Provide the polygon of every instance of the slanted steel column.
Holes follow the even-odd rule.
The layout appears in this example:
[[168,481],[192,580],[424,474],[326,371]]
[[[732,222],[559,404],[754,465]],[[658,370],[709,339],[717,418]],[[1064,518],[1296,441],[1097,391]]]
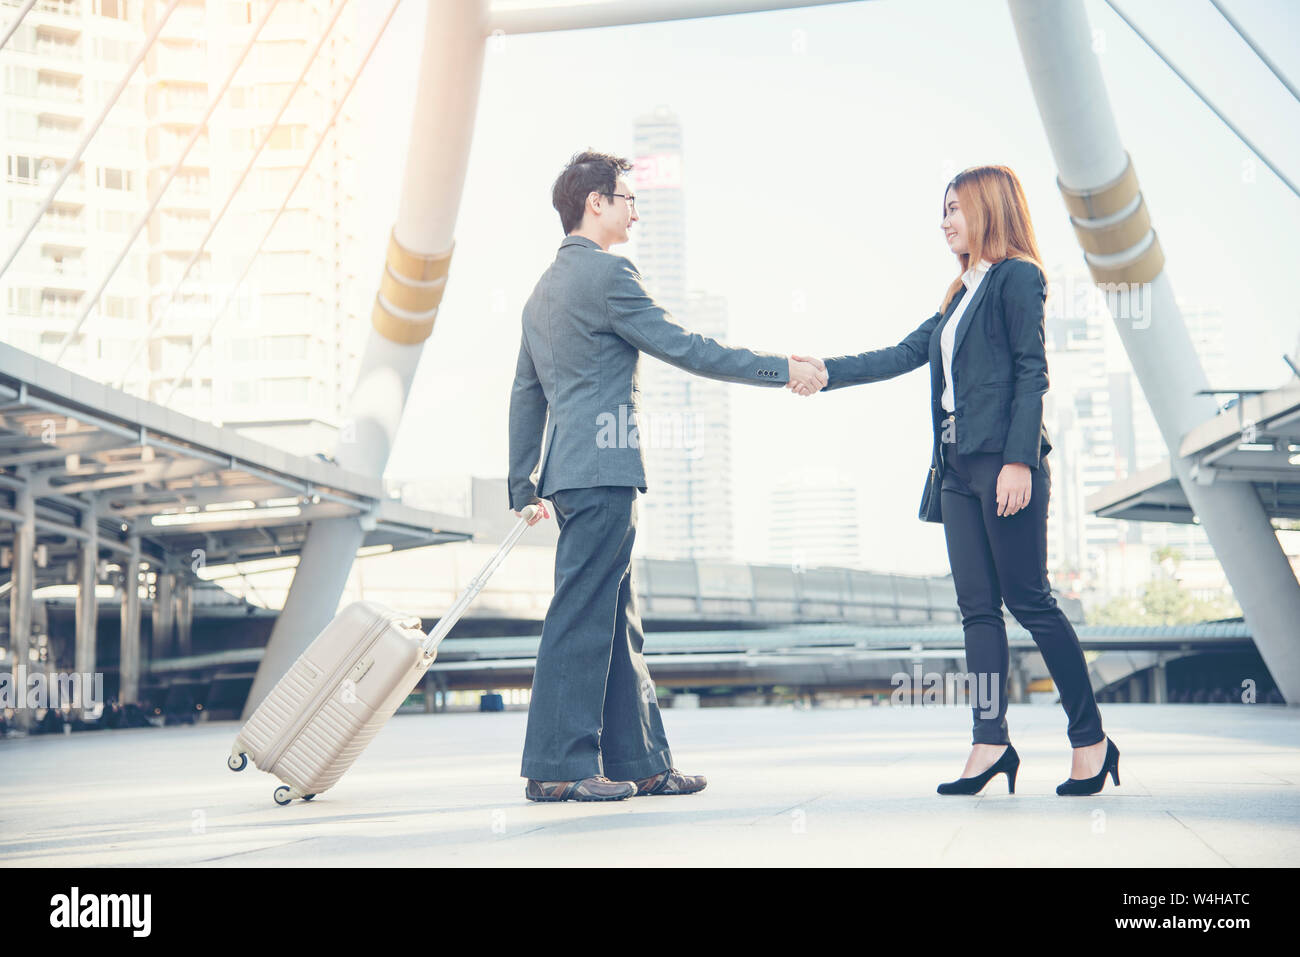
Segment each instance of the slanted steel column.
[[[96,589],[98,574],[98,510],[94,498],[81,512],[81,527],[87,537],[79,543],[78,564],[78,587],[75,611],[75,636],[74,671],[79,677],[74,685],[80,695],[81,689],[92,687],[96,661],[96,647],[98,616]],[[86,702],[79,700],[73,703],[76,708],[88,707]]]
[[119,705],[138,703],[141,654],[139,585],[140,565],[140,535],[133,532],[128,536],[127,543],[131,551],[123,563],[123,591],[121,599],[121,628],[120,673],[118,697]]
[[1181,317],[1131,159],[1123,149],[1096,56],[1091,49],[1092,32],[1081,0],[1008,0],[1026,70],[1059,172],[1058,183],[1092,275],[1107,298],[1117,329],[1170,454],[1173,469],[1220,562],[1252,632],[1258,650],[1287,702],[1300,707],[1300,587],[1255,490],[1248,483],[1216,482],[1212,473],[1198,472],[1178,454],[1183,435],[1218,412],[1212,398],[1195,394],[1209,384]]
[[[420,73],[402,192],[372,313],[372,326],[334,456],[341,467],[373,476],[383,475],[425,341],[430,335],[447,280],[456,220],[467,166],[488,30],[486,0],[428,0]],[[277,618],[243,711],[246,719],[295,660],[335,614],[364,531],[360,518],[342,518],[312,522],[282,612]]]
[[19,469],[19,477],[24,484],[15,490],[15,510],[21,518],[15,523],[11,564],[11,574],[9,634],[10,660],[13,674],[11,687],[17,704],[14,714],[14,726],[20,730],[30,729],[32,722],[32,712],[26,706],[26,677],[31,670],[30,654],[32,627],[32,597],[35,581],[34,553],[35,547],[35,499],[30,484],[30,476],[26,469]]

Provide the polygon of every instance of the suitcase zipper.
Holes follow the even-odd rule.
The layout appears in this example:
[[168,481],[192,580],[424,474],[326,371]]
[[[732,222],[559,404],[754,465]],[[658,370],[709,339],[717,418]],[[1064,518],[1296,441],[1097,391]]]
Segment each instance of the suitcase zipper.
[[[293,727],[290,733],[286,734],[273,759],[268,762],[268,769],[274,766],[305,728],[309,725],[323,707],[348,665],[349,658],[345,658],[343,664],[335,668],[328,681],[322,684],[322,690],[304,711],[304,715]],[[383,618],[377,625],[373,625],[362,651],[362,658],[371,651],[390,622],[390,618]]]

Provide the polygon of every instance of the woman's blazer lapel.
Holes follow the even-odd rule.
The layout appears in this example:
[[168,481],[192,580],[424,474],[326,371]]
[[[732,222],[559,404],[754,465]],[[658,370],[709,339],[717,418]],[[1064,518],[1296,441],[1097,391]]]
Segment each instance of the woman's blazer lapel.
[[955,363],[962,341],[972,325],[971,321],[976,314],[982,299],[990,284],[993,274],[1006,259],[992,265],[987,271],[976,289],[973,299],[963,314],[962,323],[957,329],[953,349],[953,362]]
[[[941,341],[943,330],[962,300],[969,292],[964,285],[959,295],[955,295],[942,322],[936,328],[931,336],[929,355],[932,374],[932,393],[936,400],[940,397],[943,383]],[[989,286],[993,273],[1006,259],[992,265],[979,284],[969,305],[963,313],[961,325],[957,328],[953,351],[954,364],[961,344],[972,323],[974,317]]]

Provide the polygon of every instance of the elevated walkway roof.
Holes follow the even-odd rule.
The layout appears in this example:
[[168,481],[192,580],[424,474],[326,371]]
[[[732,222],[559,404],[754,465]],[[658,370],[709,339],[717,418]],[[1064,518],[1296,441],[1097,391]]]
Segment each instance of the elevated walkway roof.
[[[72,557],[87,533],[81,526],[83,513],[94,504],[101,550],[126,552],[128,535],[139,532],[142,560],[158,563],[182,554],[188,567],[193,549],[202,549],[206,565],[297,554],[312,520],[357,515],[366,531],[362,547],[388,546],[397,549],[469,539],[473,530],[472,520],[413,508],[387,495],[382,478],[349,471],[321,458],[298,456],[99,383],[0,342],[0,489],[18,490],[29,483],[36,500],[37,543],[47,547],[42,565],[59,573],[37,576],[65,582],[59,560]],[[0,507],[0,541],[12,542],[13,523],[22,519],[12,507]]]
[[[1179,455],[1192,460],[1192,475],[1203,485],[1218,481],[1251,483],[1270,518],[1300,519],[1300,384],[1289,383],[1281,388],[1241,396],[1235,406],[1201,423],[1182,437]],[[1099,516],[1134,521],[1195,523],[1195,516],[1171,465],[1169,458],[1104,487],[1086,498],[1086,508]]]

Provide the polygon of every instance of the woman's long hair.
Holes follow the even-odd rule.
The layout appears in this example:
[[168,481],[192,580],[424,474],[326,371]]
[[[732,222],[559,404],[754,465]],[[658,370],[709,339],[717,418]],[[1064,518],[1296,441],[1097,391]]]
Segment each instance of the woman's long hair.
[[959,274],[947,289],[940,308],[941,313],[946,311],[954,295],[963,287],[962,276],[972,263],[978,263],[982,259],[994,263],[1009,258],[1033,262],[1045,276],[1024,192],[1018,177],[1010,168],[1003,166],[975,166],[962,171],[945,187],[943,216],[947,215],[946,205],[948,189],[954,189],[965,220],[969,252],[957,255],[960,265]]

